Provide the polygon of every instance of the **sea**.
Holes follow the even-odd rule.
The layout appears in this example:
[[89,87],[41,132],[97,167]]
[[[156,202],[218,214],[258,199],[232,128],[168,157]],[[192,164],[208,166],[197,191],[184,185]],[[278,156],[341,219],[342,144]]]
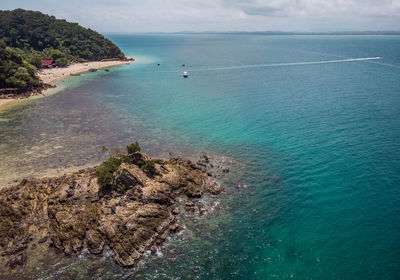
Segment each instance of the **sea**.
[[[56,93],[46,97],[25,100],[0,111],[0,180],[4,183],[17,181],[25,177],[62,174],[75,168],[101,162],[101,147],[122,147],[138,140],[144,151],[152,156],[168,158],[170,153],[196,159],[202,151],[230,168],[230,172],[220,180],[227,190],[212,213],[184,219],[184,232],[172,238],[155,254],[149,254],[135,269],[122,269],[114,263],[108,253],[100,257],[84,253],[78,256],[65,257],[42,256],[45,266],[24,274],[37,279],[347,279],[400,279],[400,36],[305,35],[277,36],[246,34],[105,34],[128,55],[135,58],[135,63],[110,68],[110,72],[99,71],[59,81]],[[189,78],[182,78],[186,70]]]

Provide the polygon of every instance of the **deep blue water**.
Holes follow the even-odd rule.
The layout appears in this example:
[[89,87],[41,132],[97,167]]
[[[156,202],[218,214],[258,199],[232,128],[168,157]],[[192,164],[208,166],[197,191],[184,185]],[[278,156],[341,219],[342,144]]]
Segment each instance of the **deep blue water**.
[[[0,131],[6,144],[12,140],[4,137],[8,131],[16,135],[32,135],[28,129],[34,126],[36,135],[46,134],[54,146],[65,137],[75,144],[68,146],[68,153],[81,156],[79,164],[94,161],[89,155],[93,150],[82,151],[82,146],[91,143],[95,150],[104,145],[122,145],[130,139],[138,139],[151,155],[166,155],[169,150],[187,154],[204,150],[232,159],[240,164],[224,181],[230,191],[222,200],[222,209],[215,215],[188,223],[188,230],[198,228],[185,241],[175,240],[162,258],[153,258],[132,275],[132,279],[391,279],[400,279],[400,36],[298,36],[204,35],[112,35],[108,36],[128,55],[137,57],[138,63],[113,68],[109,75],[85,75],[70,88],[53,96],[33,101],[29,106],[3,113]],[[382,60],[317,64],[255,67],[250,65],[324,61],[383,56]],[[37,125],[50,113],[53,119],[44,126]],[[236,189],[237,182],[248,184],[248,189]],[[67,150],[60,148],[49,152],[54,156]],[[123,273],[113,266],[114,273],[116,280]],[[20,125],[27,116],[31,120],[29,125]],[[67,158],[60,156],[59,162],[63,167]],[[189,78],[182,79],[183,71],[189,71]],[[59,163],[55,162],[47,168],[57,168]],[[82,131],[82,121],[90,128]],[[29,136],[25,148],[33,141]]]

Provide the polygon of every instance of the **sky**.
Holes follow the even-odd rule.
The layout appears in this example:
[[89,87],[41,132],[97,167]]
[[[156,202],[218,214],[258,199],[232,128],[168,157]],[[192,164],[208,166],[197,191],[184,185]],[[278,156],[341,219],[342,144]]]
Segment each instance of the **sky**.
[[40,11],[73,22],[78,22],[83,26],[102,32],[152,32],[207,31],[283,31],[306,32],[357,31],[370,31],[387,30],[400,31],[400,0],[173,0],[39,0],[0,0],[0,10],[7,10],[20,8]]

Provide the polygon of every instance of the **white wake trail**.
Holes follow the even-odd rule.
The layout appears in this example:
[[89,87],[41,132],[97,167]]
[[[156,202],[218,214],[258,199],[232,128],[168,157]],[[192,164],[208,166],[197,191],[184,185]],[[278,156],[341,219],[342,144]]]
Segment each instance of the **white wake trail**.
[[236,66],[218,67],[214,68],[198,69],[190,69],[191,72],[208,71],[230,70],[239,69],[257,68],[266,67],[276,67],[289,66],[304,65],[325,64],[335,63],[354,62],[361,61],[380,60],[384,58],[382,57],[370,57],[366,58],[355,58],[336,60],[314,61],[316,62],[305,62],[285,63],[263,64],[244,65]]

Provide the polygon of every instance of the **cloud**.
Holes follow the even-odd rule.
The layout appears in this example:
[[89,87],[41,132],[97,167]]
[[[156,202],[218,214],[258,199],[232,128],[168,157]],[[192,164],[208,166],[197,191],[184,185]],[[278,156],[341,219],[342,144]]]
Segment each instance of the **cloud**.
[[264,7],[258,7],[246,6],[241,8],[241,10],[246,14],[252,16],[252,15],[265,16],[273,16],[277,14],[277,13],[282,10],[277,8],[271,7],[266,6]]
[[400,0],[185,0],[84,0],[55,1],[51,0],[12,0],[14,1],[0,1],[0,9],[7,9],[22,8],[38,10],[72,21],[77,22],[85,26],[101,31],[142,32],[149,31],[173,31],[190,30],[197,31],[210,30],[221,31],[244,30],[250,31],[257,30],[310,31],[353,30],[400,30]]

